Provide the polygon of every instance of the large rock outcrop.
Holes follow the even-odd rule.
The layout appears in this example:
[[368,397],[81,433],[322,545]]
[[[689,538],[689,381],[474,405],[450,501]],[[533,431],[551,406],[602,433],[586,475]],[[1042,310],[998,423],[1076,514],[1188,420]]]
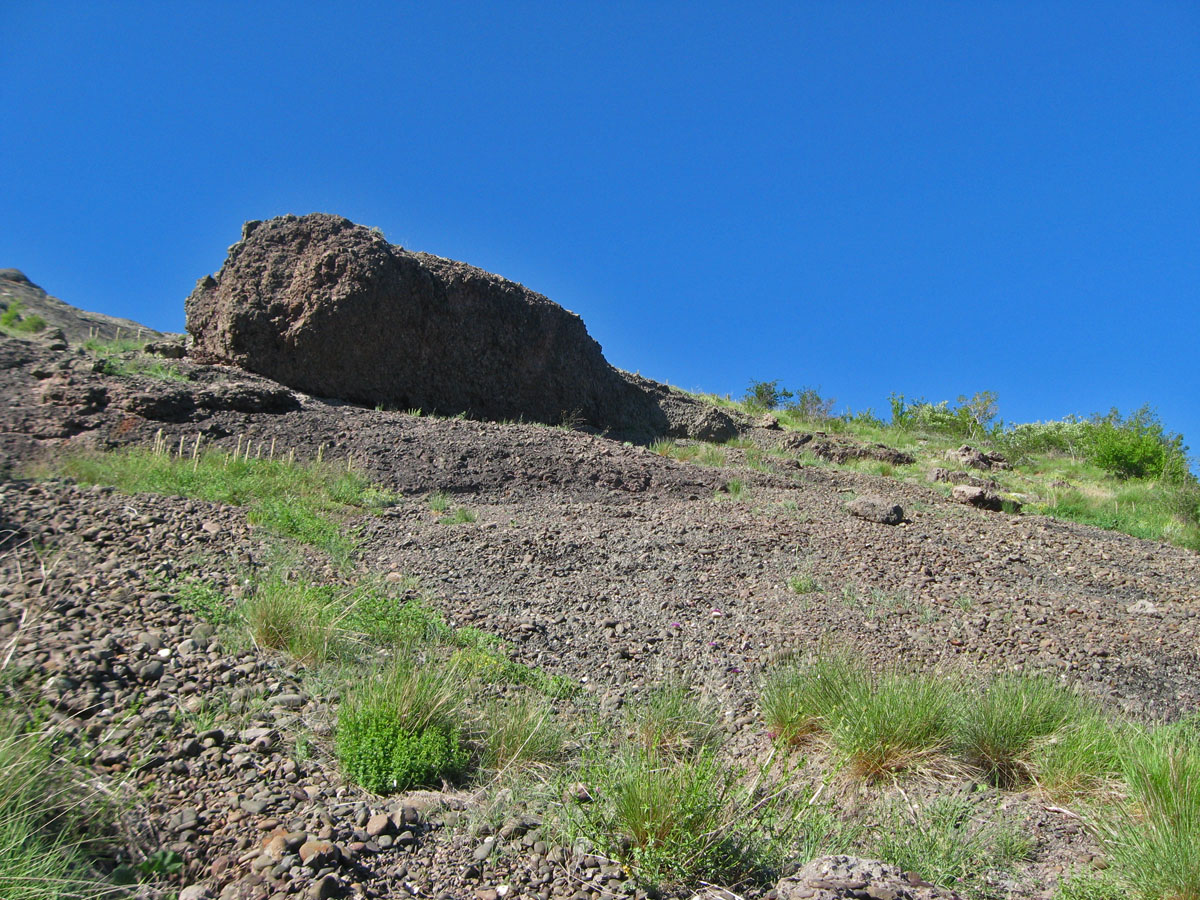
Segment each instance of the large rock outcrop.
[[491,419],[522,419],[556,424],[566,420],[638,439],[667,434],[686,435],[698,427],[712,428],[691,398],[622,373],[609,365],[579,317],[536,292],[472,266],[389,244],[378,232],[333,215],[313,214],[247,223],[219,273],[202,278],[186,302],[187,328],[194,339],[192,355],[203,361],[236,365],[308,393],[359,403]]

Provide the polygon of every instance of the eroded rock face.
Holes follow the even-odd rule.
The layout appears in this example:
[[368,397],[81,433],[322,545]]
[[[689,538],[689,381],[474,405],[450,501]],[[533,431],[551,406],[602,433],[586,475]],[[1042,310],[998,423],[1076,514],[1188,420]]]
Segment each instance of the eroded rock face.
[[621,432],[669,433],[669,421],[655,402],[608,363],[578,316],[523,286],[465,264],[391,245],[377,232],[333,215],[316,214],[247,223],[218,275],[203,278],[186,301],[187,327],[194,339],[193,355],[204,361],[233,364],[309,393],[360,403],[492,419],[521,418],[555,424],[567,420]]

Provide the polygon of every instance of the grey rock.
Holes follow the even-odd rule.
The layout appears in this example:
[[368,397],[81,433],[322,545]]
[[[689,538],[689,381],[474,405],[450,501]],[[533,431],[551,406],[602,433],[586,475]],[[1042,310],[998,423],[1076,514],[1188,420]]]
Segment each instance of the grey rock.
[[863,900],[961,900],[957,893],[931,885],[920,878],[918,874],[905,872],[899,868],[879,861],[839,855],[822,857],[811,861],[793,875],[779,880],[775,889],[778,900],[843,900],[848,897]]
[[904,521],[904,513],[902,507],[878,495],[864,495],[849,502],[846,508],[852,515],[869,521],[892,526],[900,524]]

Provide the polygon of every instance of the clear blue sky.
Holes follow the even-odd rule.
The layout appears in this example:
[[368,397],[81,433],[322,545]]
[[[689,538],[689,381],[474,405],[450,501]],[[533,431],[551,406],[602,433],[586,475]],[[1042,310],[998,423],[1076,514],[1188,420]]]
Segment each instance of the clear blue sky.
[[990,388],[1010,422],[1154,403],[1165,422],[1200,450],[1200,6],[1193,2],[1083,3],[794,2],[790,3],[65,3],[0,0],[0,266],[15,266],[65,301],[181,331],[183,299],[199,276],[219,268],[244,219],[327,210],[382,229],[393,242],[466,261],[522,282],[579,313],[614,364],[679,386],[740,394],[752,378],[817,387],[846,406],[886,413],[890,391],[939,400]]

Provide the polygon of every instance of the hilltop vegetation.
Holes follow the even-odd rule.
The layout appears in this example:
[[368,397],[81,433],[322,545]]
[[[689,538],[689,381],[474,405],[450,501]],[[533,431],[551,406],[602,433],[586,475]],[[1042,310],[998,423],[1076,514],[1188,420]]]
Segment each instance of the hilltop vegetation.
[[934,468],[944,466],[946,454],[966,442],[1003,455],[1009,466],[986,471],[1004,495],[1022,503],[1026,510],[1200,551],[1200,483],[1189,467],[1188,449],[1182,435],[1168,431],[1150,405],[1125,414],[1115,408],[1104,414],[1035,423],[1007,424],[998,418],[998,399],[992,391],[959,398],[956,405],[915,400],[893,393],[890,420],[879,419],[872,410],[833,414],[834,400],[809,387],[793,392],[775,382],[754,381],[740,400],[709,394],[698,395],[719,406],[736,409],[748,415],[772,414],[784,429],[844,434],[869,442],[880,442],[915,456],[916,463],[905,466],[850,461],[847,466],[911,481],[924,480]]

